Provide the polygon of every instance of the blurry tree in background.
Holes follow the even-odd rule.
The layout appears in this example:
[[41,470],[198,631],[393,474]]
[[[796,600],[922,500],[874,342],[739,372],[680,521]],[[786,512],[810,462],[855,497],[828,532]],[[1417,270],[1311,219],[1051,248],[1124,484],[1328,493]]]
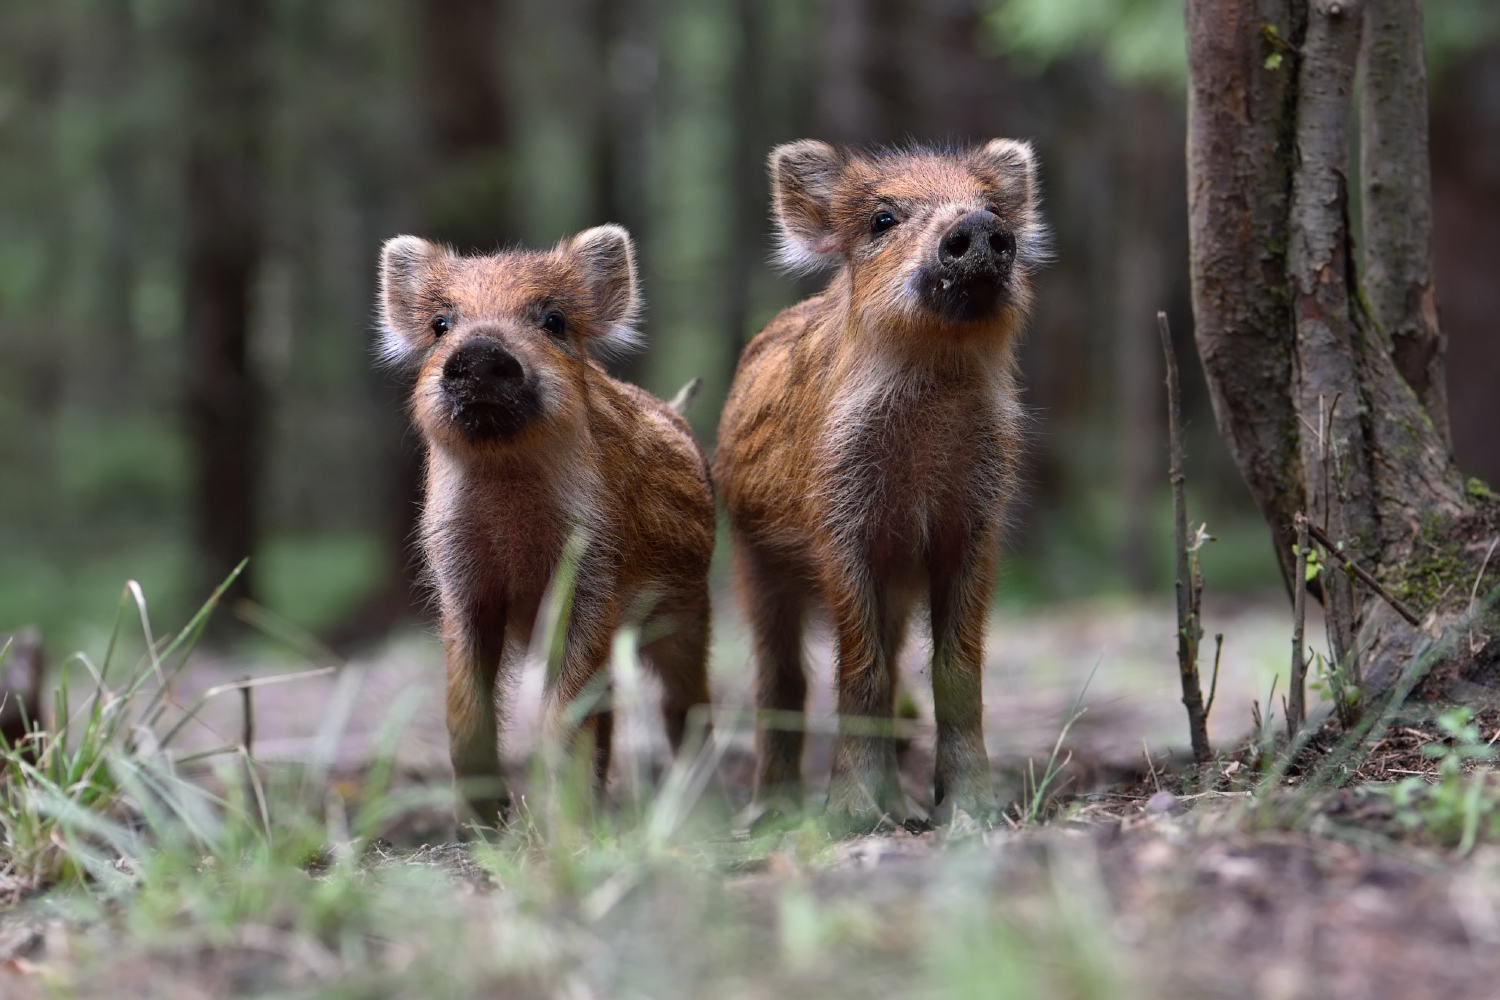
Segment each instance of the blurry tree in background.
[[[858,143],[969,141],[1010,134],[1037,142],[1057,245],[1021,361],[1035,421],[1029,505],[1018,511],[1001,599],[1039,599],[1163,585],[1170,577],[1155,309],[1167,308],[1189,357],[1181,0],[67,0],[15,0],[0,7],[0,629],[38,620],[54,642],[72,643],[59,629],[110,604],[126,576],[140,576],[158,603],[183,608],[235,552],[252,555],[254,596],[296,623],[351,642],[413,617],[410,541],[421,456],[406,426],[400,378],[371,368],[374,259],[382,238],[409,231],[480,249],[519,240],[538,246],[604,220],[628,224],[640,244],[650,347],[619,370],[661,395],[699,374],[707,383],[689,418],[708,447],[740,346],[778,309],[812,290],[768,268],[764,155],[773,144],[807,135]],[[1500,479],[1492,389],[1500,364],[1492,335],[1500,208],[1499,29],[1490,0],[1428,0],[1433,82],[1434,224],[1438,301],[1449,337],[1449,397],[1458,461],[1473,472]],[[1202,375],[1184,366],[1192,501],[1224,540],[1204,558],[1213,587],[1275,581],[1266,533],[1212,424]]]
[[[415,226],[424,236],[449,244],[464,253],[490,252],[516,240],[513,149],[515,142],[502,42],[510,30],[511,5],[492,0],[424,0],[402,11],[417,42],[412,53],[416,112],[414,165],[419,193]],[[417,560],[412,550],[423,489],[423,457],[418,436],[405,432],[403,420],[394,427],[397,437],[385,451],[386,466],[378,525],[383,575],[362,602],[331,629],[329,641],[342,647],[379,635],[416,617],[421,599]],[[408,372],[382,372],[376,395],[388,409],[404,415],[411,383]]]
[[[185,421],[192,475],[191,504],[197,590],[207,591],[226,578],[259,542],[259,470],[262,448],[262,392],[250,365],[251,301],[262,255],[265,194],[262,187],[268,107],[266,87],[269,0],[187,0],[180,15],[177,52],[183,71],[183,129],[181,278]],[[234,581],[225,597],[231,601],[250,593],[256,567],[247,567]],[[110,42],[129,19],[128,8],[124,17],[109,9],[101,33]]]

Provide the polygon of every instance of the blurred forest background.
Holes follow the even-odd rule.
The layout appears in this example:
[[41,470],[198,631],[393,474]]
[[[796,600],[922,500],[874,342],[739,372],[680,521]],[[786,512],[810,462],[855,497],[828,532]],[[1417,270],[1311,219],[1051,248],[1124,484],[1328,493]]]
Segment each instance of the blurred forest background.
[[[1167,308],[1185,366],[1192,512],[1222,539],[1204,557],[1210,591],[1278,586],[1267,532],[1218,438],[1191,346],[1185,210],[1182,5],[1179,0],[5,0],[0,5],[0,631],[35,621],[60,651],[108,624],[123,579],[141,578],[162,621],[177,621],[242,554],[254,556],[243,591],[296,624],[347,644],[414,620],[409,543],[420,457],[405,422],[401,378],[372,366],[375,259],[382,239],[408,231],[481,251],[516,242],[539,245],[605,220],[627,224],[641,247],[650,346],[618,371],[663,396],[698,374],[707,386],[689,416],[708,449],[739,348],[779,309],[816,288],[770,270],[764,159],[772,144],[805,136],[852,143],[975,141],[1003,134],[1036,141],[1057,248],[1023,352],[1025,399],[1035,414],[1026,500],[1015,513],[999,600],[1027,602],[1166,588],[1171,575],[1161,362],[1153,313]],[[1467,472],[1500,482],[1500,4],[1492,0],[1430,0],[1427,6],[1438,298],[1450,344],[1448,375],[1457,458]]]

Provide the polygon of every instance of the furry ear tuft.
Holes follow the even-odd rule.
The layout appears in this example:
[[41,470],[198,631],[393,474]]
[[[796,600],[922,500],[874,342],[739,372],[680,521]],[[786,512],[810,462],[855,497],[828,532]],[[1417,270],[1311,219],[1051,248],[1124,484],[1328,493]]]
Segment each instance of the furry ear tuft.
[[608,224],[580,232],[569,241],[568,248],[578,258],[587,285],[593,296],[602,332],[590,338],[590,347],[598,354],[613,356],[628,353],[642,346],[642,339],[635,326],[641,310],[641,296],[632,240],[627,230],[619,225]]
[[836,263],[840,245],[832,226],[831,207],[833,195],[847,163],[847,155],[826,143],[815,140],[802,140],[778,146],[771,151],[768,160],[773,214],[778,238],[777,261],[789,272],[810,273]]
[[377,353],[381,361],[391,366],[409,363],[430,335],[422,304],[424,288],[436,263],[446,256],[446,251],[438,245],[414,236],[404,235],[387,240],[381,251],[379,301],[381,332]]
[[1024,197],[1029,200],[1035,197],[1036,189],[1036,158],[1032,145],[1026,141],[1000,138],[992,140],[984,145],[980,151],[981,156],[1003,174],[1016,178],[1024,186]]
[[1013,206],[1016,221],[1017,265],[1025,270],[1032,270],[1052,260],[1051,234],[1041,217],[1041,203],[1036,156],[1032,145],[1027,141],[1008,139],[994,139],[974,151],[973,155],[988,168],[993,170],[1004,179],[1003,198]]

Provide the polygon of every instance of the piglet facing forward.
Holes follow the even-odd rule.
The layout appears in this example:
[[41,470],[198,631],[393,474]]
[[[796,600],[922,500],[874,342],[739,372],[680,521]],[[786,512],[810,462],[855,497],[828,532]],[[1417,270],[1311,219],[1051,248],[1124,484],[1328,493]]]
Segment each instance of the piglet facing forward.
[[[610,378],[589,354],[630,344],[639,301],[631,241],[623,228],[603,225],[546,251],[466,257],[409,235],[387,241],[380,260],[384,355],[418,370],[410,408],[428,448],[427,490],[420,531],[431,581],[437,593],[447,668],[447,726],[455,777],[473,789],[459,815],[491,826],[499,822],[507,800],[498,766],[496,679],[530,639],[541,602],[569,535],[580,529],[585,539],[560,668],[548,682],[547,709],[552,726],[604,665],[621,618],[646,613],[644,657],[661,679],[669,740],[677,748],[691,707],[709,702],[705,661],[709,624],[708,569],[714,542],[714,504],[703,455],[681,415],[642,390]],[[590,714],[579,733],[591,742],[599,781],[608,770],[611,726],[608,710]]]
[[[892,718],[898,655],[910,616],[919,604],[929,608],[933,650],[931,670],[936,721],[934,797],[941,808],[992,814],[995,806],[982,730],[981,672],[984,634],[1001,513],[1014,484],[1020,419],[1012,348],[1028,307],[1042,237],[1031,148],[1023,143],[998,139],[974,150],[858,154],[809,140],[778,147],[770,155],[773,206],[788,266],[837,269],[826,290],[777,316],[744,351],[720,424],[714,471],[732,524],[740,586],[750,620],[760,708],[800,713],[807,697],[800,642],[809,606],[825,608],[836,638],[840,725],[828,803],[831,814],[863,827],[904,813],[893,741],[879,731]],[[794,728],[760,732],[757,798],[766,808],[800,805],[802,737]]]

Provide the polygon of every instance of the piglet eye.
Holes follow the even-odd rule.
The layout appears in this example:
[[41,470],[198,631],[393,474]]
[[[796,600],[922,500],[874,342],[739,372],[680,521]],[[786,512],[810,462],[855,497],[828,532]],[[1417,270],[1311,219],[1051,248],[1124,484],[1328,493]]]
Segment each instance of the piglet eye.
[[447,314],[439,314],[431,320],[431,327],[435,336],[441,336],[447,332],[451,326],[451,317]]
[[542,329],[554,337],[562,337],[566,327],[564,318],[561,314],[555,311],[548,311],[542,316],[541,323]]
[[874,235],[880,235],[898,223],[896,217],[889,211],[882,210],[875,213],[871,220],[871,230]]

